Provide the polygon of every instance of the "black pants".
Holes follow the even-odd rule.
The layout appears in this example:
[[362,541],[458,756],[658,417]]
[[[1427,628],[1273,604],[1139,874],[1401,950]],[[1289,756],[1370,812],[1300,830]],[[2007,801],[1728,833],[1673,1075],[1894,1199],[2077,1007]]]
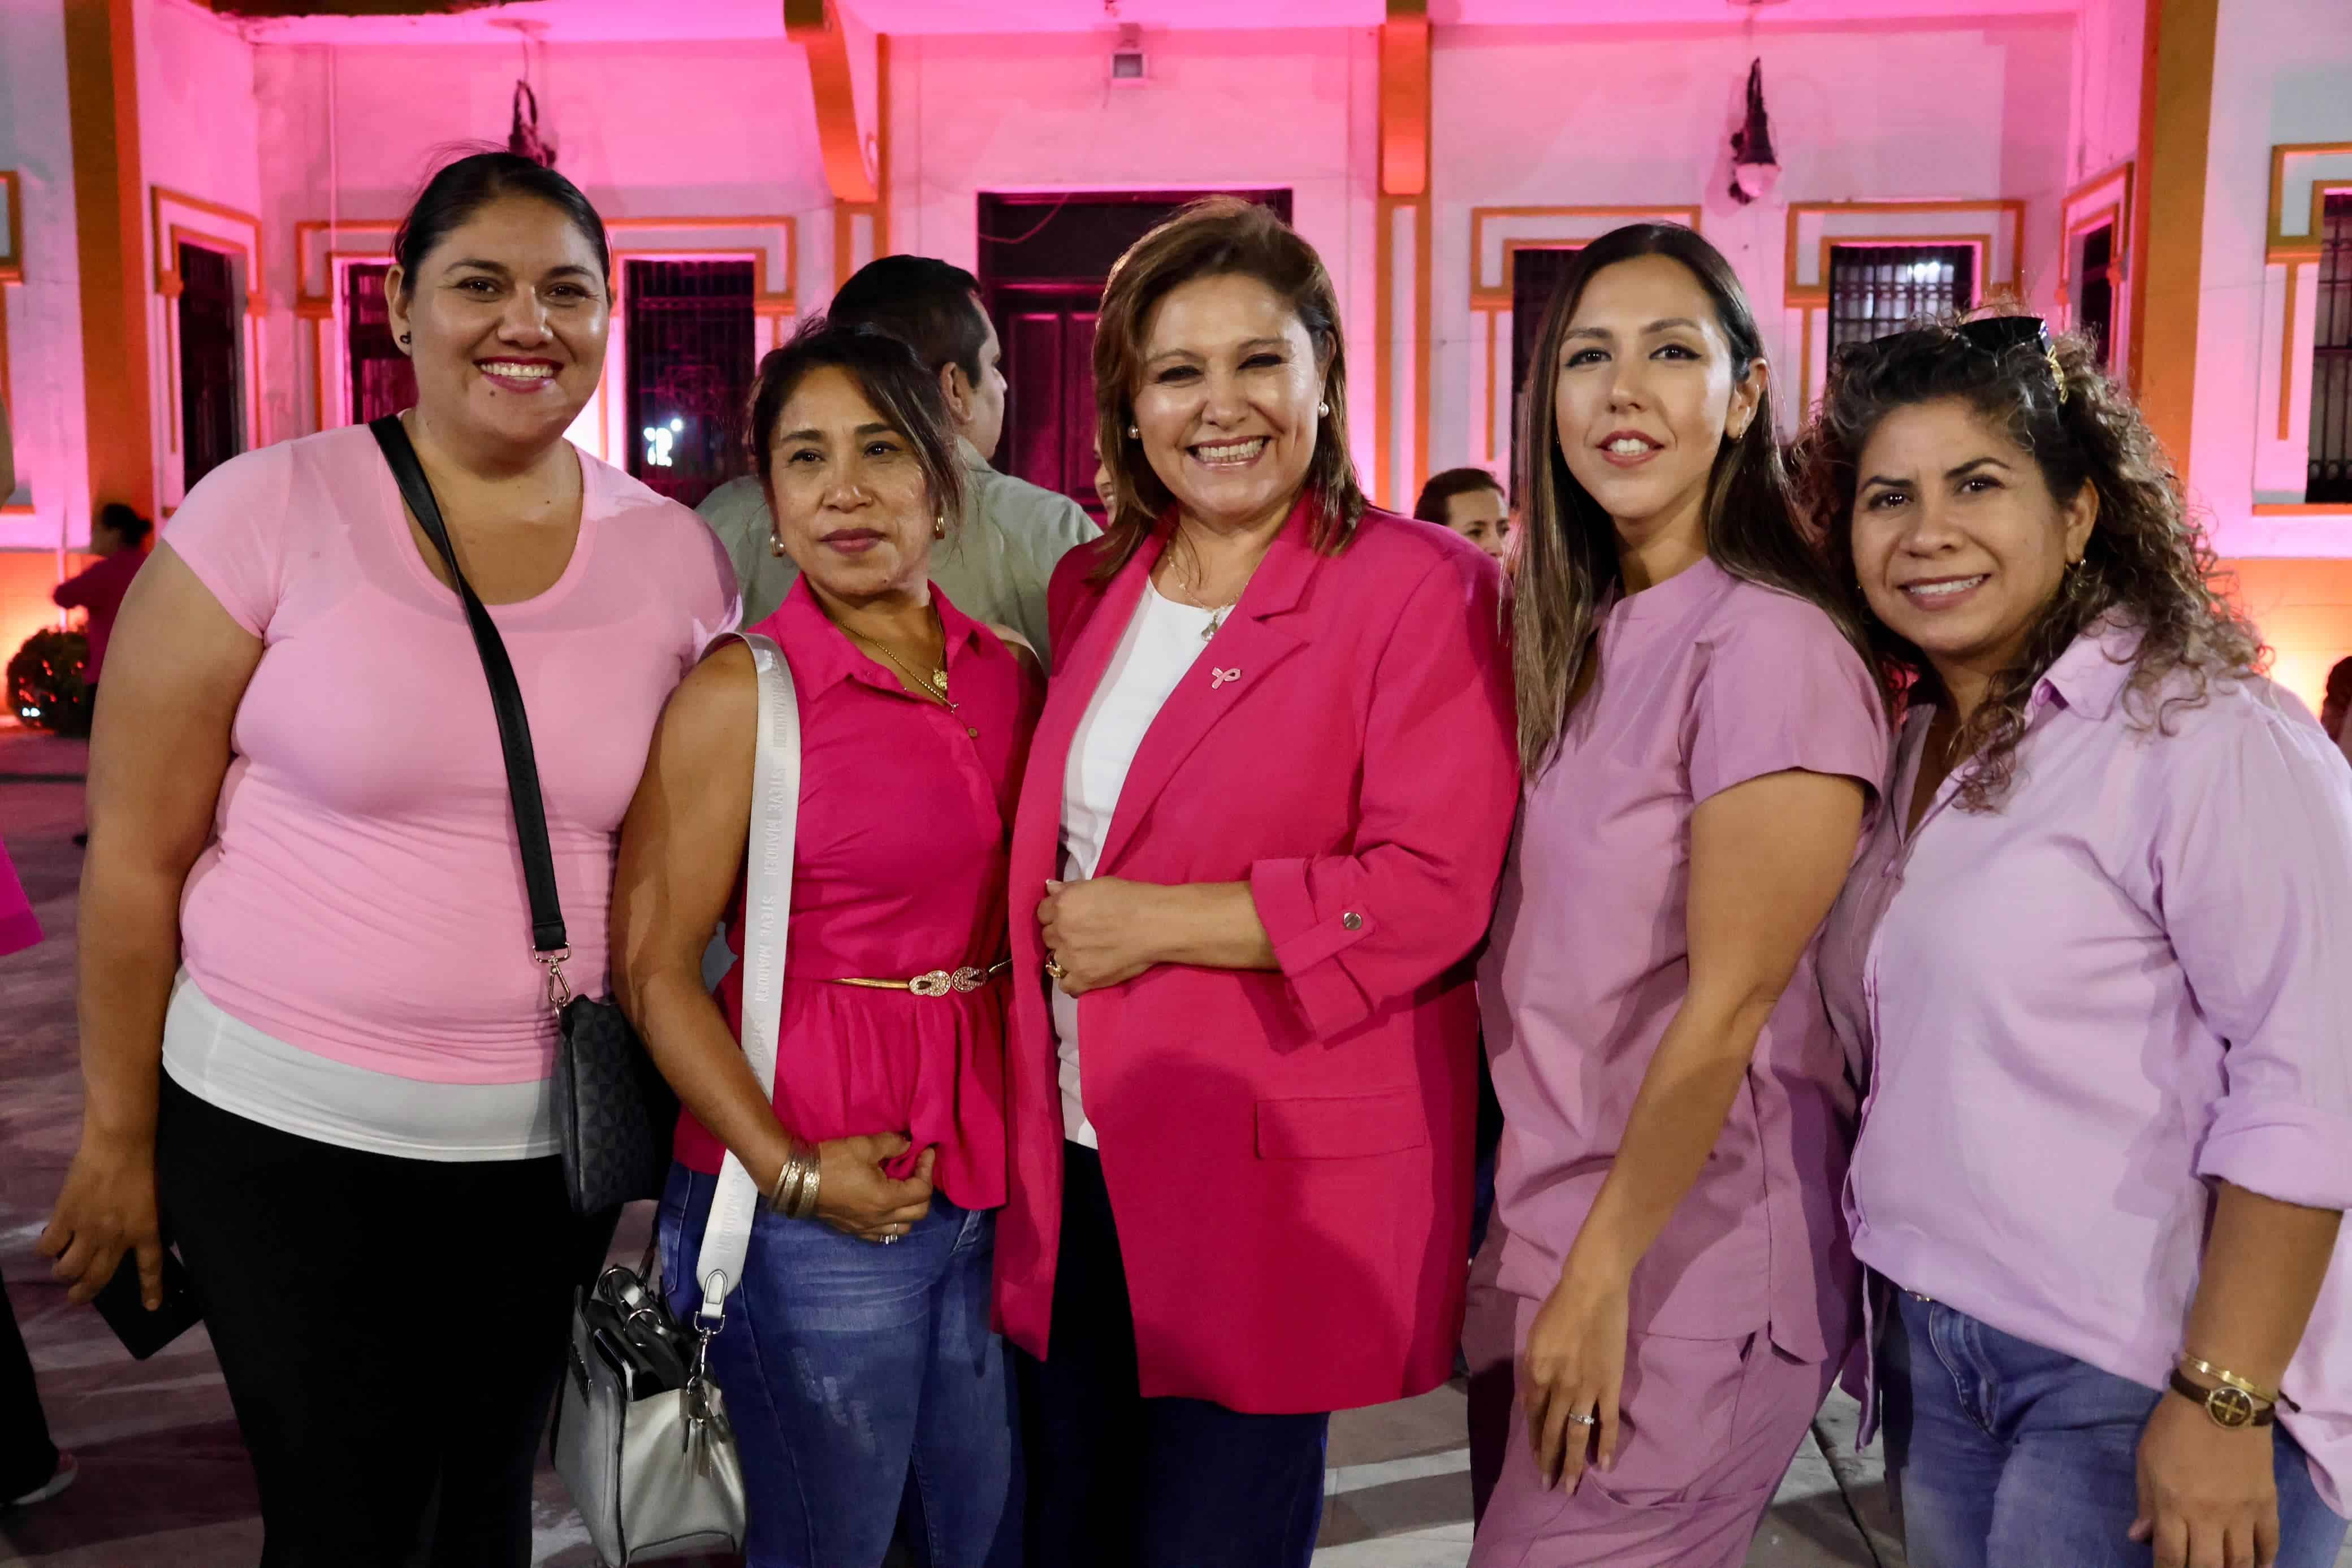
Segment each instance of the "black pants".
[[1140,1396],[1133,1320],[1123,1263],[1098,1155],[1077,1144],[1066,1144],[1064,1199],[1049,1358],[1042,1362],[1015,1351],[1028,1480],[1027,1535],[1029,1568],[1305,1568],[1312,1556],[1322,1508],[1328,1415],[1246,1415],[1202,1399]]
[[31,1364],[4,1285],[0,1282],[0,1505],[44,1486],[56,1472],[60,1458],[50,1437]]
[[583,1222],[572,1216],[556,1159],[470,1163],[425,1161],[354,1151],[286,1134],[218,1109],[181,1089],[164,1077],[158,1133],[158,1193],[202,1307],[257,1476],[266,1534],[261,1568],[527,1568],[531,1554],[530,1477],[555,1391],[572,1292],[601,1262],[616,1215]]

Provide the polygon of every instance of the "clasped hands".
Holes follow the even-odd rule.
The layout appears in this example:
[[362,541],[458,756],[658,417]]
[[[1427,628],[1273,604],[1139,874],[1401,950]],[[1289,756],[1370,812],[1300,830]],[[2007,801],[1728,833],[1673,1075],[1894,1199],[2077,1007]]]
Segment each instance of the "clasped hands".
[[1046,898],[1036,907],[1045,946],[1060,990],[1072,997],[1122,984],[1161,961],[1151,946],[1153,901],[1167,891],[1159,885],[1108,877],[1080,881],[1046,883]]

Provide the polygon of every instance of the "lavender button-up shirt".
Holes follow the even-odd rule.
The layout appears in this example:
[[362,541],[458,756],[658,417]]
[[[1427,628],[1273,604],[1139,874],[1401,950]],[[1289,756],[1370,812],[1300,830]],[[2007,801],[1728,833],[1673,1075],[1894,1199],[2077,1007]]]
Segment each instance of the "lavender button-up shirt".
[[[1845,1199],[1856,1255],[1883,1275],[2017,1336],[2158,1389],[2181,1350],[2216,1180],[2301,1206],[2352,1207],[2352,777],[2306,709],[2267,680],[2214,681],[2202,706],[2173,708],[2159,731],[2143,726],[2144,699],[2126,693],[2134,635],[2113,626],[2082,635],[2039,683],[2011,791],[1994,813],[1962,810],[1948,779],[1914,831],[1904,829],[1931,709],[1909,715],[1897,748],[1894,789],[1822,940],[1822,985],[1852,1068],[1869,1082]],[[2323,1496],[2340,1511],[2352,1472],[2352,1228],[2347,1230],[2284,1387],[2304,1408],[2281,1417],[2312,1458]]]

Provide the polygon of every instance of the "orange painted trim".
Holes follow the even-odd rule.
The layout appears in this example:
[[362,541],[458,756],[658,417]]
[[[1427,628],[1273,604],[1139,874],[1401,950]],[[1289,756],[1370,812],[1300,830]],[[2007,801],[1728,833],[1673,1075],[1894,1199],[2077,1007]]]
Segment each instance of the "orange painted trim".
[[2257,503],[2251,509],[2255,516],[2322,516],[2352,517],[2352,503]]
[[2295,263],[2288,262],[2285,267],[2285,305],[2282,333],[2281,374],[2277,439],[2284,441],[2291,439],[2293,392],[2298,339],[2296,329],[2298,268]]
[[1380,119],[1379,166],[1381,194],[1393,197],[1420,197],[1428,194],[1430,179],[1431,86],[1431,32],[1426,14],[1397,16],[1392,5],[1391,18],[1381,25],[1379,40]]
[[22,283],[24,279],[24,237],[20,175],[14,170],[0,170],[0,210],[5,210],[8,242],[8,249],[0,252],[0,283]]
[[[1430,201],[1423,199],[1416,209],[1414,321],[1413,442],[1409,487],[1414,497],[1430,473],[1433,338],[1433,215]],[[1412,503],[1401,495],[1401,510]]]
[[1486,412],[1483,454],[1490,457],[1497,452],[1496,429],[1498,413],[1495,392],[1496,373],[1498,368],[1498,318],[1496,311],[1490,309],[1482,311],[1486,328],[1485,380],[1486,383],[1483,391]]
[[1629,223],[1652,220],[1678,222],[1696,231],[1700,228],[1701,208],[1696,205],[1657,204],[1610,204],[1602,205],[1514,205],[1474,207],[1471,214],[1470,257],[1471,305],[1473,309],[1507,310],[1513,308],[1513,256],[1519,250],[1578,248],[1598,235],[1574,239],[1536,237],[1507,238],[1504,243],[1504,268],[1500,285],[1489,287],[1482,282],[1486,225],[1493,221],[1514,218],[1594,218],[1620,220],[1608,225],[1612,228]]
[[1801,309],[1801,378],[1797,389],[1800,406],[1798,411],[1801,423],[1810,418],[1813,401],[1814,369],[1813,355],[1814,328],[1817,307],[1807,306]]
[[837,202],[868,204],[879,199],[875,172],[866,161],[857,126],[854,87],[845,33],[832,0],[787,0],[785,10],[787,38],[803,46],[808,63],[815,103],[820,146],[830,189]]
[[[1791,204],[1788,210],[1784,259],[1784,303],[1792,307],[1827,305],[1830,299],[1829,266],[1831,250],[1839,244],[1857,246],[1969,244],[1979,247],[1981,265],[1977,268],[1976,293],[1979,301],[1993,298],[1995,289],[2016,290],[2024,235],[2025,202],[2015,197],[1979,200],[1821,202]],[[1801,227],[1807,215],[1833,214],[1942,214],[1958,217],[1968,213],[1990,216],[1994,221],[1988,226],[1958,235],[1912,234],[1877,229],[1851,233],[1831,233],[1826,221],[1819,241],[1819,283],[1807,285],[1797,281]],[[1990,277],[1994,251],[2001,235],[2000,218],[2013,222],[2010,271],[1999,277]]]
[[2137,157],[2147,202],[2134,237],[2139,251],[2132,281],[2130,377],[2146,418],[2184,481],[2188,479],[2193,427],[2198,327],[2201,300],[2202,245],[2219,0],[2149,0],[2147,63],[2143,71],[2142,113]]
[[2352,142],[2279,144],[2273,147],[2265,259],[2274,262],[2285,260],[2315,260],[2321,259],[2325,223],[2324,209],[2326,195],[2352,191],[2352,179],[2315,181],[2312,191],[2308,230],[2304,235],[2287,236],[2283,232],[2287,162],[2294,156],[2352,156]]
[[90,501],[122,500],[152,516],[157,497],[149,337],[145,186],[142,166],[133,0],[63,0],[83,364],[85,429],[105,436],[87,442]]
[[1374,505],[1384,505],[1389,497],[1392,465],[1393,335],[1395,329],[1393,301],[1393,211],[1402,200],[1382,194],[1376,196],[1374,367]]
[[[161,186],[150,187],[150,232],[156,246],[154,291],[167,298],[177,298],[180,283],[176,268],[177,245],[183,235],[214,249],[239,254],[247,259],[250,295],[256,302],[266,298],[259,218],[240,210]],[[251,236],[249,241],[230,240],[184,225],[165,224],[165,203],[244,227]],[[264,307],[248,304],[252,314],[261,314]]]
[[[2110,266],[2117,274],[2127,273],[2136,172],[2134,161],[2127,158],[2079,183],[2063,197],[2061,210],[2064,219],[2059,277],[2062,295],[2071,282],[2074,240],[2095,230],[2104,223],[2112,223],[2116,229]],[[2116,200],[2095,208],[2076,210],[2088,196],[2119,179],[2121,189]]]

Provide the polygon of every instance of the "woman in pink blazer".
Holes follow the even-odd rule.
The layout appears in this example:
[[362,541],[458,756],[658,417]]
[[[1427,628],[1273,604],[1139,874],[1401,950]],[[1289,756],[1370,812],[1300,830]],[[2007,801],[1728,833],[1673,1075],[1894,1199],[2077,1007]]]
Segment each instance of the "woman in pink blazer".
[[1014,1176],[998,1241],[999,1319],[1022,1354],[1032,1568],[1104,1563],[1283,1568],[1308,1562],[1319,1521],[1328,1412],[1423,1393],[1448,1375],[1464,1289],[1478,1023],[1467,963],[1487,924],[1518,782],[1495,565],[1451,531],[1366,508],[1348,459],[1342,357],[1331,281],[1311,248],[1265,209],[1222,197],[1196,204],[1137,244],[1111,276],[1095,346],[1102,450],[1122,503],[1105,538],[1066,558],[1049,596],[1058,674],[1034,743],[1011,848],[1014,979],[1006,1072]]

